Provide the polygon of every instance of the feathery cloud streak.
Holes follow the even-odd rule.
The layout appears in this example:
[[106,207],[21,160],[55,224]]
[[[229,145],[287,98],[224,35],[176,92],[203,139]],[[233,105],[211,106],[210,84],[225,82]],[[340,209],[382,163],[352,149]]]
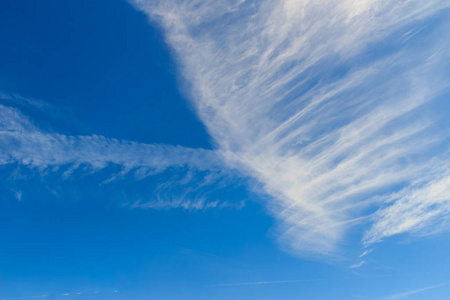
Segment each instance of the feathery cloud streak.
[[443,283],[427,287],[410,291],[402,293],[389,296],[385,298],[387,300],[400,299],[404,298],[420,293],[424,292],[441,287],[445,286],[449,284],[450,283],[447,282]]
[[82,164],[87,165],[95,171],[105,168],[110,164],[120,165],[124,173],[132,171],[137,175],[141,177],[172,167],[181,167],[185,166],[197,170],[208,170],[219,166],[219,160],[213,151],[201,149],[192,149],[174,146],[145,144],[111,139],[96,135],[88,136],[68,136],[60,134],[43,132],[35,126],[22,114],[15,108],[0,105],[0,165],[4,165],[17,162],[22,165],[40,169],[51,168],[57,168],[65,165],[78,166]]
[[[449,6],[447,1],[335,1],[331,0],[313,1],[300,0],[278,1],[157,1],[135,0],[133,4],[161,26],[181,65],[183,75],[192,85],[191,98],[201,118],[229,166],[236,167],[260,181],[265,192],[274,198],[267,205],[280,224],[280,240],[294,252],[328,254],[334,252],[350,226],[372,220],[373,225],[365,235],[364,242],[369,244],[391,235],[418,229],[446,215],[450,206],[448,198],[448,154],[443,149],[448,140],[445,130],[436,130],[433,106],[448,89],[448,31],[442,29],[446,21],[439,21],[423,44],[415,42],[425,23]],[[422,207],[411,212],[407,209],[417,204]],[[380,209],[373,216],[367,214],[375,209]]]

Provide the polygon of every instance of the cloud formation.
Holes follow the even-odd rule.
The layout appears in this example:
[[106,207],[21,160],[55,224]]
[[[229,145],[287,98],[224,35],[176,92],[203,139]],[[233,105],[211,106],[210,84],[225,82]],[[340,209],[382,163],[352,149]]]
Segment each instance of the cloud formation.
[[199,116],[208,129],[227,165],[238,168],[261,183],[263,191],[273,197],[267,204],[271,212],[279,221],[279,240],[292,251],[301,254],[331,254],[336,250],[349,228],[356,224],[372,224],[363,238],[364,244],[371,244],[391,235],[423,228],[446,215],[450,206],[448,199],[448,134],[437,126],[438,107],[448,93],[449,63],[447,21],[442,17],[449,5],[447,1],[336,1],[332,0],[310,1],[300,0],[278,1],[189,1],[180,0],[160,1],[134,0],[133,4],[148,15],[151,21],[161,27],[180,64],[182,73],[191,86],[190,95]]
[[397,294],[386,297],[384,298],[387,300],[402,299],[416,294],[421,293],[434,289],[445,286],[449,284],[450,283],[447,282],[443,283],[427,287],[409,291],[407,292]]
[[138,208],[162,210],[166,210],[175,208],[179,208],[190,211],[204,210],[208,209],[217,208],[221,209],[222,208],[240,209],[244,207],[246,201],[243,201],[236,203],[226,201],[214,200],[209,200],[204,197],[198,197],[194,199],[189,199],[185,196],[176,198],[170,200],[166,199],[162,199],[158,196],[156,200],[146,202],[138,201],[130,205],[130,208]]
[[[144,144],[97,136],[70,136],[41,130],[15,108],[0,105],[0,166],[15,163],[37,169],[57,169],[67,165],[66,175],[82,164],[96,171],[113,164],[121,167],[122,173],[145,177],[168,168],[185,168],[198,171],[234,169],[256,180],[261,192],[271,196],[266,204],[270,213],[278,220],[279,240],[288,250],[301,255],[315,254],[330,255],[336,252],[352,226],[359,225],[367,227],[361,243],[368,246],[396,234],[430,232],[446,223],[450,208],[449,124],[441,121],[446,117],[441,108],[449,94],[450,65],[448,20],[448,1],[434,0],[427,1],[325,0],[248,1],[135,0],[131,3],[147,14],[152,22],[161,27],[178,60],[182,74],[188,83],[190,99],[216,145],[216,150],[193,149],[176,146]],[[161,209],[171,208],[202,209],[236,204],[205,199],[202,195],[197,198],[167,198],[135,203],[135,207]],[[43,103],[1,93],[0,97],[10,103],[39,107]],[[207,185],[210,179],[206,178],[198,186]]]
[[120,166],[124,173],[133,171],[138,177],[144,177],[164,170],[171,167],[186,167],[196,170],[209,170],[220,166],[220,161],[213,151],[201,149],[192,149],[176,146],[146,144],[112,139],[97,135],[85,136],[69,136],[61,134],[44,132],[39,129],[25,116],[16,108],[0,105],[0,165],[16,163],[38,169],[57,168],[64,166],[71,166],[68,172],[81,165],[88,165],[94,172],[104,168],[111,164]]

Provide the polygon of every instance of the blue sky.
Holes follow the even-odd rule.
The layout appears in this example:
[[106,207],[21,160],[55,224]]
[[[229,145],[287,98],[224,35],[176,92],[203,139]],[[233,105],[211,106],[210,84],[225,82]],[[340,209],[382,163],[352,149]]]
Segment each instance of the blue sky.
[[449,221],[450,211],[450,100],[449,6],[447,0],[382,2],[373,0],[265,1],[104,0],[92,1],[11,1],[0,1],[0,299],[88,300],[97,299],[443,299],[450,293]]

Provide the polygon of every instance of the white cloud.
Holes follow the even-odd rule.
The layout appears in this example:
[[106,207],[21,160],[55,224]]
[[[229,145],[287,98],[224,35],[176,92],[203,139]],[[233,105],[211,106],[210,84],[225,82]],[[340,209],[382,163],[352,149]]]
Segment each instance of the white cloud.
[[95,171],[106,167],[110,164],[115,164],[123,167],[122,175],[130,171],[135,172],[136,176],[144,176],[172,167],[181,167],[186,166],[195,170],[206,170],[219,167],[220,162],[213,151],[202,149],[193,149],[176,146],[145,144],[113,139],[97,135],[85,136],[70,136],[54,133],[47,133],[40,130],[36,127],[23,115],[17,109],[0,105],[0,165],[17,162],[23,165],[43,170],[47,168],[59,167],[65,165],[74,166],[65,171],[66,175],[82,164],[87,165]]
[[364,238],[365,243],[371,243],[378,242],[383,238],[405,232],[418,231],[431,224],[436,224],[436,219],[443,218],[447,219],[450,212],[450,174],[439,174],[435,180],[430,180],[422,186],[414,187],[410,187],[392,196],[390,200],[391,204],[385,208],[378,210],[374,215],[374,219],[375,223],[372,227],[366,234]]
[[18,190],[19,191],[13,190],[14,197],[19,201],[21,201],[22,197],[22,191]]
[[[232,177],[235,172],[226,168],[216,151],[201,149],[194,149],[177,146],[154,144],[146,144],[108,138],[96,135],[88,136],[72,136],[42,131],[16,108],[0,105],[0,166],[6,166],[15,164],[38,171],[42,176],[42,181],[47,174],[58,174],[60,179],[64,180],[73,176],[75,171],[79,174],[91,174],[110,167],[106,172],[108,179],[99,182],[100,186],[105,186],[120,179],[131,178],[136,182],[153,175],[161,174],[163,182],[159,183],[151,191],[133,193],[122,190],[122,197],[129,203],[123,206],[134,208],[163,210],[178,208],[190,211],[227,208],[232,209],[240,209],[245,205],[245,201],[238,202],[222,200],[210,200],[206,197],[213,195],[215,191],[231,183],[239,185]],[[20,186],[11,190],[15,198],[20,201],[22,197],[22,191]],[[20,173],[19,179],[27,178],[19,169],[13,173]],[[151,198],[156,200],[143,202],[141,198]],[[11,178],[18,179],[16,174]]]
[[354,268],[358,268],[362,267],[365,263],[365,260],[363,260],[350,266],[349,267],[349,268],[354,269]]
[[185,195],[182,197],[171,199],[163,199],[159,197],[155,200],[146,202],[138,201],[130,205],[130,208],[139,208],[160,210],[164,210],[176,208],[181,208],[185,210],[191,211],[204,210],[214,208],[224,208],[241,209],[245,204],[244,200],[238,203],[216,200],[209,200],[204,197],[199,197],[192,199],[190,199]]
[[305,283],[307,282],[320,281],[316,279],[299,279],[297,280],[287,280],[267,281],[263,281],[247,282],[243,282],[224,284],[218,284],[213,286],[237,286],[254,285],[258,285],[277,284],[298,283]]
[[420,293],[425,292],[429,290],[435,289],[440,287],[445,286],[449,284],[448,282],[444,283],[443,283],[427,287],[413,290],[406,292],[393,295],[384,298],[387,300],[401,299]]
[[366,250],[358,256],[360,257],[361,258],[369,254],[374,250],[372,249],[368,249],[370,250]]
[[[441,199],[445,189],[433,192],[440,183],[445,184],[446,169],[439,173],[435,172],[440,165],[449,160],[449,155],[442,150],[448,139],[443,130],[436,130],[434,116],[430,108],[435,100],[448,90],[448,32],[438,25],[423,44],[417,46],[411,33],[422,31],[426,20],[449,5],[447,1],[378,1],[336,0],[308,1],[300,0],[278,1],[157,1],[135,0],[133,4],[144,12],[163,29],[168,43],[175,51],[185,78],[192,84],[191,99],[228,166],[238,168],[259,181],[264,191],[274,198],[268,204],[271,212],[279,221],[280,241],[292,251],[301,254],[333,254],[349,227],[372,220],[376,222],[363,239],[367,243],[376,242],[383,237],[417,228],[447,213],[449,204]],[[406,212],[410,195],[424,208],[411,214]],[[392,191],[398,191],[401,186],[412,191],[403,198],[393,199]],[[381,205],[373,219],[368,212]],[[423,181],[422,186],[410,186],[411,182]],[[438,202],[440,206],[424,204]]]
[[7,103],[11,103],[17,105],[32,107],[37,108],[41,110],[46,110],[51,109],[51,106],[47,103],[43,101],[38,100],[24,97],[18,94],[11,94],[0,91],[0,100]]
[[[445,220],[450,210],[449,191],[449,153],[445,151],[449,143],[448,128],[437,128],[436,111],[439,98],[449,92],[450,55],[448,51],[450,38],[443,20],[423,24],[450,4],[444,0],[414,1],[338,0],[234,1],[136,0],[132,2],[163,29],[168,43],[175,51],[184,77],[191,83],[191,100],[217,146],[216,151],[121,141],[100,136],[71,136],[41,131],[16,109],[0,105],[0,166],[15,162],[40,170],[70,166],[64,171],[66,176],[81,165],[87,165],[95,171],[112,164],[122,166],[122,171],[103,184],[129,172],[142,177],[172,167],[185,167],[194,170],[233,168],[257,180],[262,191],[272,197],[267,203],[270,213],[278,219],[279,241],[296,254],[334,254],[351,226],[364,223],[371,226],[362,239],[366,246],[393,235],[408,232],[422,233]],[[207,201],[201,197],[193,200],[186,198],[140,203],[136,206],[158,209],[177,207],[188,209],[227,206],[229,202]],[[30,102],[26,99],[0,94],[6,101],[38,106],[40,102]],[[198,185],[209,185],[218,175],[213,172]],[[427,41],[414,42],[427,29]],[[183,180],[189,180],[189,172]]]

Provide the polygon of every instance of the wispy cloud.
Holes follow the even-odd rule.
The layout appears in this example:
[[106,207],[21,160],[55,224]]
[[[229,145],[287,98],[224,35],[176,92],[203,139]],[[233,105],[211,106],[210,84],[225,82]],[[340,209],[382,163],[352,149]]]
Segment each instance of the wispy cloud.
[[16,105],[34,107],[43,110],[51,108],[51,105],[46,102],[21,96],[20,94],[12,94],[0,91],[0,101]]
[[[106,290],[102,292],[97,290],[93,290],[95,291],[83,291],[59,294],[58,296],[64,296],[64,297],[68,296],[89,295],[94,295],[102,293],[103,294],[118,293],[118,290],[112,290],[114,291]],[[42,294],[40,295],[26,296],[7,298],[0,298],[2,300],[10,300],[29,299],[35,299],[40,298],[51,299],[55,299],[56,295],[54,294]]]
[[359,262],[348,267],[351,269],[358,268],[362,267],[365,263],[365,260],[363,260]]
[[393,295],[389,296],[385,298],[387,300],[402,299],[407,297],[413,295],[424,292],[441,287],[445,286],[449,284],[448,282],[444,283],[443,283],[427,287],[413,290],[406,292]]
[[[450,6],[446,0],[419,1],[331,0],[244,1],[134,0],[133,4],[144,12],[164,31],[168,44],[174,49],[183,74],[192,88],[189,92],[197,113],[217,145],[217,150],[193,149],[176,146],[144,144],[98,136],[72,136],[42,131],[16,109],[0,105],[0,165],[15,163],[42,170],[71,166],[65,171],[67,176],[82,164],[96,171],[114,163],[123,170],[102,183],[106,184],[129,172],[142,177],[171,168],[185,167],[190,170],[236,169],[259,182],[258,191],[272,196],[267,203],[270,212],[278,221],[279,241],[294,253],[331,255],[338,249],[350,227],[361,224],[370,226],[362,240],[365,247],[392,235],[407,232],[423,233],[437,223],[445,221],[450,209],[449,192],[450,160],[448,123],[438,127],[439,106],[449,94],[450,63],[448,22],[438,14]],[[171,200],[139,203],[135,205],[159,209],[169,207],[200,208],[224,205],[214,200],[161,198]],[[6,100],[39,105],[3,94]],[[213,173],[199,185],[208,185]]]
[[315,281],[319,281],[321,279],[300,279],[296,280],[287,280],[269,281],[265,281],[247,282],[243,282],[224,284],[220,284],[214,286],[237,286],[256,285],[276,284],[296,283],[309,282]]
[[361,258],[369,254],[374,250],[372,249],[368,249],[370,250],[367,250],[360,254],[359,257]]
[[[141,177],[171,167],[181,167],[185,166],[198,170],[205,170],[220,166],[220,161],[213,151],[201,149],[192,149],[176,146],[145,144],[107,138],[102,136],[95,135],[87,136],[70,136],[54,133],[43,132],[33,125],[30,120],[14,108],[0,105],[0,165],[12,163],[18,163],[22,165],[40,169],[51,168],[56,168],[69,165],[78,166],[82,164],[87,165],[95,171],[105,168],[110,164],[115,164],[121,166],[125,172],[134,172]],[[67,172],[74,171],[69,168]]]
[[[148,177],[160,175],[161,183],[140,193],[131,193],[121,190],[123,206],[133,208],[163,210],[180,208],[189,211],[203,211],[209,209],[242,209],[245,205],[245,200],[239,201],[219,200],[214,198],[214,192],[233,182],[235,188],[241,186],[231,176],[234,172],[226,167],[217,152],[211,150],[184,148],[186,147],[155,144],[146,144],[108,138],[96,135],[86,136],[71,136],[43,131],[33,124],[31,120],[16,108],[0,105],[0,166],[16,165],[38,171],[40,175],[56,174],[59,179],[64,181],[75,174],[91,174],[105,170],[102,174],[109,177],[105,180],[99,180],[99,186],[107,188],[110,183],[127,178],[137,183]],[[17,200],[22,200],[22,192],[20,184],[10,191]],[[226,193],[221,196],[226,197]]]
[[179,208],[190,211],[203,210],[214,208],[223,208],[240,209],[245,206],[245,200],[238,203],[231,202],[218,200],[208,200],[204,197],[198,197],[194,199],[190,199],[185,196],[173,199],[163,199],[159,197],[155,200],[146,202],[138,201],[128,206],[131,208],[140,208],[149,209],[164,210],[176,208]]
[[[162,27],[168,43],[176,52],[184,77],[192,83],[191,99],[228,166],[236,167],[259,181],[264,192],[272,196],[268,206],[279,222],[280,241],[296,254],[333,254],[350,226],[373,221],[374,225],[363,238],[366,244],[377,242],[383,237],[416,229],[447,214],[450,204],[442,199],[445,194],[448,175],[448,168],[438,168],[450,158],[444,150],[449,138],[444,129],[436,130],[433,106],[448,89],[449,54],[447,50],[449,37],[443,20],[431,22],[434,29],[429,31],[427,41],[419,44],[414,41],[424,29],[424,23],[449,5],[447,1],[336,1],[332,0],[312,1],[295,0],[283,1],[156,1],[136,0],[131,2]],[[411,213],[405,209],[421,203],[421,208]],[[400,190],[406,195],[395,199],[392,193]],[[407,202],[410,196],[414,196],[415,204]],[[370,213],[379,207],[379,211],[371,218]],[[417,186],[411,182],[423,182]]]
[[[450,212],[450,172],[445,174],[441,174],[433,177],[438,179],[430,179],[423,185],[409,187],[390,197],[390,201],[392,204],[377,211],[373,216],[375,223],[369,231],[365,233],[364,242],[368,244],[379,241],[383,238],[401,233],[421,230],[431,224],[435,224],[436,219],[442,218],[447,219]],[[432,227],[431,232],[437,229]]]
[[16,190],[18,191],[14,190],[12,191],[15,198],[19,201],[21,201],[22,197],[22,191],[18,190]]

